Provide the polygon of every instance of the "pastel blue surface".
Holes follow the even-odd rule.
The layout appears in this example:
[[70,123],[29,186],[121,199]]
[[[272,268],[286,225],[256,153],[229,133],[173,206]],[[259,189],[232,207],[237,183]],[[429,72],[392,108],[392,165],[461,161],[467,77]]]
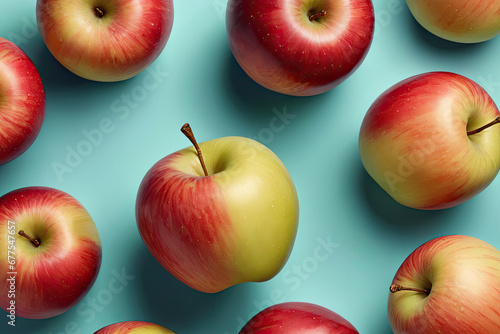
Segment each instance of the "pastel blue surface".
[[[0,35],[18,43],[35,63],[44,82],[47,98],[47,116],[39,137],[29,150],[18,159],[0,167],[0,195],[24,186],[49,186],[68,192],[85,206],[96,222],[103,244],[102,268],[95,284],[85,299],[73,309],[60,316],[45,320],[18,319],[16,328],[8,326],[4,311],[0,320],[0,333],[91,333],[111,323],[129,320],[140,320],[158,323],[182,334],[236,334],[249,318],[271,304],[287,301],[305,301],[325,306],[345,317],[362,333],[375,334],[391,333],[386,308],[389,285],[400,264],[418,246],[434,237],[450,234],[474,235],[500,248],[500,229],[498,225],[498,198],[500,183],[498,178],[480,195],[456,208],[433,212],[416,211],[398,205],[375,184],[363,169],[357,149],[358,131],[365,113],[376,97],[391,85],[414,74],[437,70],[456,72],[476,80],[500,103],[500,68],[498,64],[500,38],[476,45],[459,45],[441,40],[424,31],[413,19],[403,0],[375,0],[376,34],[367,58],[357,72],[337,88],[320,96],[305,98],[288,97],[268,91],[254,83],[237,65],[228,46],[224,18],[227,0],[174,1],[175,17],[173,31],[164,52],[150,68],[136,77],[121,83],[98,83],[79,78],[63,68],[47,50],[34,24],[36,0],[8,4],[0,13]],[[288,262],[278,276],[268,282],[242,284],[213,295],[197,292],[177,281],[154,260],[141,240],[135,223],[135,200],[138,187],[147,170],[163,156],[190,145],[179,129],[184,122],[190,123],[199,141],[230,135],[247,136],[258,140],[273,150],[286,165],[295,182],[300,202],[300,222],[295,246]],[[85,133],[104,125],[108,131],[95,145],[84,147]],[[88,150],[80,160],[66,161],[69,150]],[[72,171],[59,175],[54,168],[57,163],[68,165]],[[271,130],[275,121],[280,126]]]

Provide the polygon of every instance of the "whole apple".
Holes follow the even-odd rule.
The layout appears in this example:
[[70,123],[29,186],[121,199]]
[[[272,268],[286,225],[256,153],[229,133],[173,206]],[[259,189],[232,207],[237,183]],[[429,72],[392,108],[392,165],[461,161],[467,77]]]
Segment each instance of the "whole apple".
[[371,0],[352,0],[348,1],[330,0],[229,0],[226,13],[226,25],[229,44],[236,60],[243,69],[254,81],[271,90],[288,95],[307,96],[320,94],[330,90],[345,80],[359,67],[366,56],[372,41],[374,29],[374,12]]
[[298,221],[298,197],[292,180],[284,165],[274,153],[263,145],[251,139],[240,137],[227,137],[210,140],[199,144],[191,137],[196,148],[189,147],[169,155],[157,162],[146,174],[139,188],[136,204],[136,216],[139,232],[148,249],[161,265],[181,281],[199,291],[213,293],[243,282],[268,280],[277,274],[287,261],[295,239]]
[[485,41],[497,36],[500,32],[500,0],[435,0],[406,0],[407,4],[411,12],[417,21],[427,30],[437,36],[450,41],[464,43],[476,43]]
[[404,261],[394,277],[388,301],[388,313],[390,324],[394,333],[416,334],[445,333],[449,334],[476,333],[489,334],[500,333],[500,314],[498,310],[500,303],[500,251],[491,245],[477,238],[460,235],[451,235],[433,239],[420,246]]
[[413,76],[396,84],[379,96],[369,109],[361,126],[359,138],[359,150],[362,162],[368,173],[390,196],[403,205],[418,209],[440,209],[452,207],[464,202],[478,194],[492,182],[500,169],[500,116],[499,110],[492,99],[482,87],[464,76],[447,72],[432,72]]
[[108,0],[104,1],[86,0],[37,0],[36,12],[38,25],[42,37],[47,47],[53,55],[61,64],[74,73],[86,79],[97,81],[119,81],[128,79],[138,74],[148,67],[162,52],[171,33],[173,22],[173,5],[172,0]]
[[70,309],[85,296],[92,286],[99,272],[102,256],[101,245],[97,229],[90,215],[78,201],[68,194],[56,189],[44,187],[27,187],[12,191],[0,197],[0,307],[7,311],[13,321],[17,317],[36,319],[54,317]]
[[94,334],[154,334],[174,334],[176,333],[166,328],[156,324],[147,322],[139,321],[126,321],[124,322],[116,323],[105,327],[95,332]]
[[336,313],[324,307],[312,303],[296,302],[288,302],[274,305],[263,310],[253,317],[242,329],[238,334],[250,334],[254,333],[265,334],[292,334],[296,333],[319,334],[358,334],[358,332],[352,324]]
[[37,137],[41,129],[45,117],[46,99],[43,85],[39,73],[30,58],[15,44],[5,39],[0,37],[0,166],[18,157],[30,147]]

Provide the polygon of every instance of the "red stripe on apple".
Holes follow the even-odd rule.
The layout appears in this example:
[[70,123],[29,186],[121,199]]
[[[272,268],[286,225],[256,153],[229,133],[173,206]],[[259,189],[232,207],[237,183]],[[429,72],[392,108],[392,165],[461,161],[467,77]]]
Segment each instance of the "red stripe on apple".
[[45,117],[46,99],[43,85],[36,67],[27,55],[13,43],[0,37],[0,166],[18,157],[30,147],[37,137],[41,129]]

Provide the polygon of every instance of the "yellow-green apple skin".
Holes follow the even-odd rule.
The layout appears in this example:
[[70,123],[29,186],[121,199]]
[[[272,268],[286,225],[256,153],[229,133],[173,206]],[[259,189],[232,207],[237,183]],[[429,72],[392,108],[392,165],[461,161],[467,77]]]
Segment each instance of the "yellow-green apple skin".
[[476,134],[468,135],[469,131],[476,130],[492,122],[500,115],[497,106],[485,90],[473,81],[463,76],[447,72],[432,72],[413,76],[396,84],[381,94],[367,111],[361,126],[359,138],[359,151],[363,165],[372,178],[391,196],[398,202],[406,206],[417,209],[442,209],[455,206],[468,200],[481,192],[494,180],[500,168],[500,124],[493,125]]
[[[10,314],[9,307],[15,302],[15,315],[23,318],[38,319],[53,317],[65,312],[77,304],[90,290],[96,279],[101,265],[102,253],[101,244],[97,228],[89,213],[74,197],[57,189],[45,187],[28,187],[14,190],[0,197],[0,306]],[[18,233],[22,230],[31,238],[39,240],[39,247]]]
[[45,117],[46,101],[44,87],[37,69],[29,57],[15,44],[5,39],[0,37],[0,166],[20,156],[30,147],[37,137],[41,129]]
[[450,41],[462,43],[476,43],[485,41],[495,37],[500,33],[500,0],[406,0],[408,6],[415,19],[427,30],[437,36]]
[[242,137],[224,137],[200,143],[200,148],[207,166],[209,176],[205,176],[193,146],[169,155],[157,162],[145,176],[139,188],[136,205],[137,224],[142,238],[151,253],[167,270],[181,281],[195,289],[203,292],[214,293],[243,282],[268,280],[275,276],[285,264],[293,247],[297,229],[299,212],[297,193],[291,177],[283,164],[271,150],[256,141]]
[[174,334],[176,333],[162,326],[153,323],[140,321],[126,321],[124,322],[116,323],[105,327],[95,332],[94,334]]
[[148,67],[162,52],[169,38],[173,24],[173,5],[172,0],[37,0],[36,13],[38,25],[41,35],[48,49],[57,60],[69,70],[77,75],[90,80],[107,82],[120,81],[128,79],[138,74]]
[[420,246],[405,260],[395,275],[392,284],[408,288],[422,289],[430,292],[400,291],[394,293],[390,292],[388,302],[388,316],[394,334],[428,334],[435,333],[458,334],[473,334],[477,333],[486,334],[500,333],[500,252],[496,248],[484,241],[473,237],[460,235],[451,235],[436,238]]

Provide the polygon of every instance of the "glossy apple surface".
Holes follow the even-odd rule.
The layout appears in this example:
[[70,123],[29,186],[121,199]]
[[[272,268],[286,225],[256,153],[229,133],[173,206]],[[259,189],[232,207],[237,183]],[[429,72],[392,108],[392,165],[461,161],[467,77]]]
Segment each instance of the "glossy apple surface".
[[105,327],[95,332],[94,334],[154,334],[175,334],[174,332],[166,328],[156,324],[147,322],[139,321],[126,321],[124,322],[116,323]]
[[213,293],[243,282],[268,280],[279,272],[289,257],[296,235],[298,220],[298,197],[292,180],[284,165],[274,153],[263,145],[251,139],[240,137],[225,137],[199,143],[209,174],[205,176],[194,147],[189,147],[169,155],[159,161],[148,171],[139,188],[136,204],[136,216],[139,232],[148,249],[162,266],[181,281],[199,291]]
[[388,307],[389,320],[394,333],[416,334],[445,333],[449,334],[500,333],[500,314],[498,310],[500,303],[500,252],[493,246],[479,239],[467,236],[457,235],[438,237],[417,248],[403,263],[395,275],[392,284],[398,286],[421,289],[428,292],[408,291],[399,291],[389,294]]
[[[8,312],[11,302],[15,301],[15,315],[24,318],[39,319],[53,317],[67,311],[79,302],[91,288],[99,272],[102,256],[101,245],[97,229],[90,215],[76,199],[64,192],[52,188],[40,187],[28,187],[15,190],[0,197],[0,307]],[[26,237],[19,235],[20,231],[39,242],[38,247]],[[15,280],[8,281],[13,275]]]
[[38,26],[42,37],[47,47],[53,55],[61,64],[74,73],[84,78],[96,81],[119,81],[128,79],[140,73],[152,63],[162,52],[169,38],[173,23],[173,5],[172,0],[107,0],[103,1],[89,0],[38,0],[36,9]]
[[492,125],[478,133],[469,134],[498,119],[500,113],[493,100],[482,87],[464,76],[447,72],[432,72],[414,76],[398,83],[381,94],[368,110],[360,129],[359,148],[362,163],[373,179],[398,202],[406,206],[418,209],[441,209],[455,206],[468,200],[481,192],[494,180],[500,168],[500,124]]
[[[345,80],[359,67],[366,56],[371,44],[374,28],[374,12],[372,2],[368,0],[228,0],[226,16],[226,25],[230,48],[240,66],[254,81],[271,90],[290,95],[305,96],[321,94],[338,85]],[[317,17],[311,20],[312,15]]]
[[315,304],[300,302],[289,302],[274,305],[261,311],[248,322],[238,334],[297,334],[301,333],[308,334],[358,334],[358,332],[352,324],[338,314],[324,307]]
[[18,157],[30,147],[37,137],[41,129],[45,116],[46,102],[45,91],[39,73],[31,60],[20,48],[10,41],[0,37],[0,166]]
[[500,0],[407,0],[407,4],[411,12],[417,21],[426,29],[432,33],[444,39],[456,42],[465,43],[476,43],[485,41],[495,37],[500,33]]

